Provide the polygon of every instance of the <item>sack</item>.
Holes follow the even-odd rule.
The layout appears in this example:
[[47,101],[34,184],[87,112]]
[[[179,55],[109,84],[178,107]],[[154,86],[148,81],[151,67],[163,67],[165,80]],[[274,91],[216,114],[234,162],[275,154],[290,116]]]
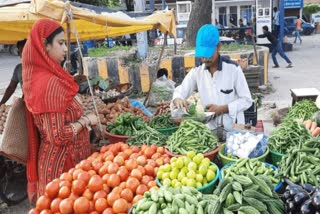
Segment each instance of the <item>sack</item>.
[[3,135],[2,142],[0,142],[0,150],[3,155],[11,159],[24,164],[27,162],[28,154],[28,134],[26,118],[25,109],[25,104],[23,98],[17,98],[14,102],[8,114],[7,120],[5,126]]
[[168,101],[172,99],[172,96],[174,92],[175,88],[175,82],[169,79],[167,79],[165,75],[156,80],[153,84],[150,93],[150,95],[148,103],[149,106],[157,106],[160,102],[164,101]]

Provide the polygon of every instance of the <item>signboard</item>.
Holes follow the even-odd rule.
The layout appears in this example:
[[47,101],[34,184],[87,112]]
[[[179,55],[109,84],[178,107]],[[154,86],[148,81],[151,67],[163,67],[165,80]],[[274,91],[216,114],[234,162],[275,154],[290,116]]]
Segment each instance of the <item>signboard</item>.
[[284,7],[285,9],[296,8],[303,8],[303,0],[284,0]]
[[[263,33],[262,27],[264,26],[268,26],[270,32],[272,28],[272,15],[271,17],[272,9],[272,0],[256,0],[256,35],[264,34]],[[268,38],[257,38],[257,44],[267,44],[271,43],[266,39]]]

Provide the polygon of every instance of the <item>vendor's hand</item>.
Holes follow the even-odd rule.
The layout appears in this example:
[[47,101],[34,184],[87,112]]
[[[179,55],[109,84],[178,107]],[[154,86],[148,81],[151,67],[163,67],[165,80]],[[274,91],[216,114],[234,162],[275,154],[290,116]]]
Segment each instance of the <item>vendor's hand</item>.
[[187,107],[188,109],[188,104],[186,100],[179,98],[175,98],[173,101],[174,106],[179,109],[182,109],[186,111]]
[[90,125],[94,126],[97,125],[98,121],[97,117],[94,113],[90,113],[84,116],[87,117],[90,122]]
[[217,115],[218,116],[224,114],[224,113],[228,113],[228,106],[226,105],[221,106],[213,104],[210,104],[206,106],[207,112],[214,112],[216,116]]

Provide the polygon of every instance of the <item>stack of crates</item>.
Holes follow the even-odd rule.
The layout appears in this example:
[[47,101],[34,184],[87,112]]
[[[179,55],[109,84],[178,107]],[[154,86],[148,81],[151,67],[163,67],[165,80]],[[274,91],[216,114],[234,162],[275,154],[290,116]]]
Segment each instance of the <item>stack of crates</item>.
[[256,126],[257,122],[257,106],[256,102],[253,102],[250,108],[248,108],[245,112],[244,110],[245,124],[251,124],[252,126]]

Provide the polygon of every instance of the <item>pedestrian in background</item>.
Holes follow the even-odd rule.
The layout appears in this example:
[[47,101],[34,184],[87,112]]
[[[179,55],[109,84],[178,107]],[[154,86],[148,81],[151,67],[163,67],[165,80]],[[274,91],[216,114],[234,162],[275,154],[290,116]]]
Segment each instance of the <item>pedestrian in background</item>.
[[279,37],[280,27],[280,13],[277,8],[278,7],[274,7],[273,12],[274,12],[273,15],[274,31],[274,35],[277,39]]
[[[22,64],[20,63],[18,64],[17,64],[15,68],[10,82],[8,86],[5,91],[4,95],[0,102],[0,105],[5,104],[10,98],[15,91],[19,83],[22,89]],[[27,40],[20,40],[22,41],[18,41],[16,45],[18,49],[18,55],[21,57],[22,52],[25,44]]]
[[282,46],[281,41],[280,41],[268,30],[268,26],[263,26],[263,34],[257,36],[260,38],[267,38],[270,42],[271,43],[273,48],[272,53],[272,57],[274,65],[273,68],[278,68],[279,66],[279,65],[276,58],[276,54],[279,53],[279,54],[288,64],[287,68],[291,68],[292,67],[292,63],[288,57],[286,55],[283,50]]
[[302,20],[301,20],[299,15],[297,15],[297,17],[295,25],[295,38],[294,43],[296,43],[297,37],[300,41],[300,45],[302,42],[301,36],[300,34],[302,31]]

